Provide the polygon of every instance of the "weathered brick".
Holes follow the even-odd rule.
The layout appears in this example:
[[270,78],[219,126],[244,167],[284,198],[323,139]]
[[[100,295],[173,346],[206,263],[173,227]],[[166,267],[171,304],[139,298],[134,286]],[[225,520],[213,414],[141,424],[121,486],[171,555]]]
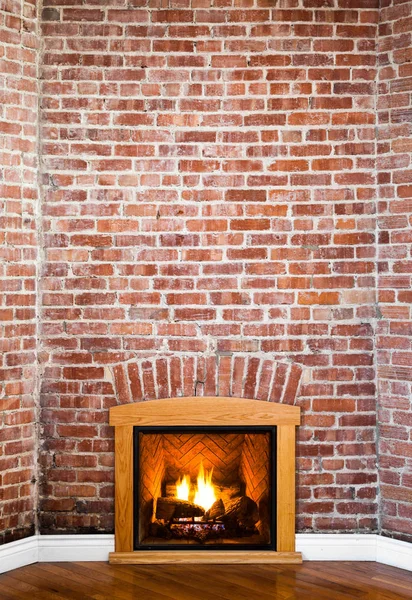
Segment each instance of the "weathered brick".
[[[20,33],[20,13],[7,16],[0,46],[6,56],[0,81],[13,82],[2,94],[1,132],[5,139],[0,191],[7,204],[6,236],[0,236],[0,256],[7,265],[33,268],[0,271],[2,352],[0,402],[6,402],[4,437],[7,455],[14,459],[22,449],[21,470],[33,449],[25,443],[34,399],[36,330],[23,327],[35,323],[37,301],[42,305],[43,417],[42,465],[44,481],[41,523],[44,530],[110,530],[113,487],[110,483],[112,442],[105,411],[119,399],[127,402],[169,394],[192,394],[195,375],[207,393],[253,394],[263,400],[294,402],[302,364],[306,376],[300,399],[305,419],[300,435],[299,464],[308,470],[299,480],[300,515],[298,525],[313,530],[369,530],[377,527],[373,454],[374,347],[377,352],[380,403],[387,410],[381,436],[382,477],[397,469],[396,490],[409,451],[406,442],[411,423],[404,417],[409,388],[410,267],[408,263],[411,188],[408,95],[411,89],[409,18],[400,4],[381,7],[381,25],[377,39],[378,11],[374,0],[357,3],[339,0],[336,10],[320,8],[315,1],[297,9],[294,2],[276,9],[266,0],[258,0],[257,5],[229,1],[217,11],[199,2],[146,7],[135,1],[129,8],[68,2],[43,9],[44,71],[41,83],[43,175],[42,298],[37,298],[35,222],[37,196],[36,97],[34,34]],[[391,504],[383,529],[407,537],[408,502],[383,488],[383,498]],[[7,530],[30,531],[33,506],[23,500],[24,512]],[[357,482],[354,498],[347,497],[335,474],[340,471]],[[98,464],[84,464],[85,453],[99,454]],[[57,470],[47,460],[51,447],[61,465]],[[318,479],[316,457],[321,457],[324,478]],[[29,479],[16,484],[28,496]],[[379,298],[379,331],[373,330]],[[11,511],[15,486],[8,485]],[[375,39],[381,56],[376,68]],[[374,291],[379,266],[379,297]],[[69,500],[71,493],[80,496],[76,504]],[[377,90],[379,121],[374,108]]]
[[[19,0],[2,7],[0,14],[1,27],[0,54],[0,94],[1,98],[0,121],[1,148],[0,159],[1,182],[0,187],[0,291],[0,480],[1,484],[0,517],[0,544],[34,534],[35,526],[35,486],[36,458],[34,421],[37,402],[36,303],[38,268],[38,252],[35,234],[39,200],[38,181],[38,146],[36,130],[38,119],[35,65],[39,46],[35,6]],[[44,18],[51,20],[59,19],[59,9],[44,9]]]
[[[384,172],[388,188],[382,185],[379,189],[378,215],[380,220],[379,257],[384,262],[385,268],[380,269],[378,279],[380,305],[382,309],[382,319],[379,323],[379,334],[375,342],[378,361],[378,400],[385,408],[385,414],[380,417],[380,476],[382,482],[389,482],[393,485],[381,485],[381,498],[387,516],[383,516],[382,529],[385,534],[397,536],[408,541],[412,541],[412,525],[404,518],[412,508],[412,497],[403,486],[402,476],[410,451],[410,444],[401,440],[410,440],[411,424],[404,411],[406,407],[410,407],[411,381],[406,365],[410,366],[410,330],[412,319],[410,300],[411,273],[406,259],[411,241],[407,231],[407,220],[411,224],[412,203],[398,199],[410,197],[409,177],[407,168],[411,158],[410,134],[397,125],[409,121],[410,117],[407,105],[397,104],[395,98],[402,98],[397,92],[410,90],[410,66],[408,62],[411,50],[410,38],[406,39],[403,49],[397,49],[397,33],[410,32],[411,17],[406,18],[402,9],[391,2],[382,11],[382,25],[378,48],[378,60],[382,66],[379,71],[381,81],[378,118],[381,123],[378,150],[379,166]],[[406,280],[399,277],[398,273],[405,273]],[[397,260],[397,256],[403,264],[401,269]],[[388,54],[387,48],[396,50]],[[387,122],[395,124],[386,127]],[[387,261],[389,257],[396,260]]]

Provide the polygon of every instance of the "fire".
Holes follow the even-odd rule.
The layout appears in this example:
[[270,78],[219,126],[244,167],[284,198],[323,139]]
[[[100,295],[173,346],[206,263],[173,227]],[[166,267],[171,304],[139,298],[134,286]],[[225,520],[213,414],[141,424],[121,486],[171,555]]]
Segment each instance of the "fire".
[[190,486],[190,480],[189,476],[185,475],[180,481],[176,483],[176,497],[181,500],[186,500],[186,502],[189,498]]
[[197,480],[197,489],[195,494],[194,503],[202,507],[207,511],[213,504],[216,500],[216,497],[214,487],[212,483],[212,476],[213,468],[210,472],[205,471],[203,467],[203,463],[201,463]]
[[[206,472],[201,462],[197,479],[197,486],[195,490],[194,503],[202,507],[206,511],[211,507],[216,500],[215,488],[212,482],[212,477],[213,469]],[[190,479],[188,475],[184,475],[176,485],[176,498],[183,500],[188,500],[190,493]]]

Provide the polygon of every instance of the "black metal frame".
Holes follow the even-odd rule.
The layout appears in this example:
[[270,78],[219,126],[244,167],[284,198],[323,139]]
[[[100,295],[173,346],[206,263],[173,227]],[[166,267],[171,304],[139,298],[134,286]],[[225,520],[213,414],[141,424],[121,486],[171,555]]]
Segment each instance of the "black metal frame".
[[[276,426],[180,426],[146,427],[134,426],[133,431],[133,487],[134,491],[133,506],[133,542],[135,551],[144,550],[225,550],[229,551],[238,550],[269,550],[276,551],[276,529],[277,499],[276,472],[277,465],[276,456],[276,433]],[[166,544],[146,545],[139,544],[139,505],[140,497],[139,437],[139,433],[209,433],[270,433],[270,484],[269,495],[270,517],[270,534],[271,540],[270,544],[209,544],[205,545],[195,544]]]

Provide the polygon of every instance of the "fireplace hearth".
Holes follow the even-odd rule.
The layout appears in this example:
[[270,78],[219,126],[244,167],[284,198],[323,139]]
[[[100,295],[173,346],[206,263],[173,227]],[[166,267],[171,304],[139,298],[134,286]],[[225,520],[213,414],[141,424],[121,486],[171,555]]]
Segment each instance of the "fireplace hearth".
[[254,427],[142,428],[134,427],[134,549],[206,549],[211,548],[238,549],[276,549],[275,519],[276,511],[276,494],[271,493],[276,481],[276,429]]
[[237,563],[252,562],[268,563],[301,562],[301,555],[295,551],[295,428],[300,422],[300,407],[239,398],[205,397],[189,397],[158,400],[118,406],[110,409],[110,424],[115,427],[115,552],[110,554],[110,563]]

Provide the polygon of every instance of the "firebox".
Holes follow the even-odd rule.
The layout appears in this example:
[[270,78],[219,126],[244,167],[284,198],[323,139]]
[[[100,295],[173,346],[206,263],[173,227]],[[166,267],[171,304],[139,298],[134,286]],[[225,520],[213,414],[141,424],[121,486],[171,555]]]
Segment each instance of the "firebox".
[[134,536],[134,550],[197,550],[219,549],[230,550],[276,550],[276,484],[276,427],[134,427],[133,443],[134,459]]

